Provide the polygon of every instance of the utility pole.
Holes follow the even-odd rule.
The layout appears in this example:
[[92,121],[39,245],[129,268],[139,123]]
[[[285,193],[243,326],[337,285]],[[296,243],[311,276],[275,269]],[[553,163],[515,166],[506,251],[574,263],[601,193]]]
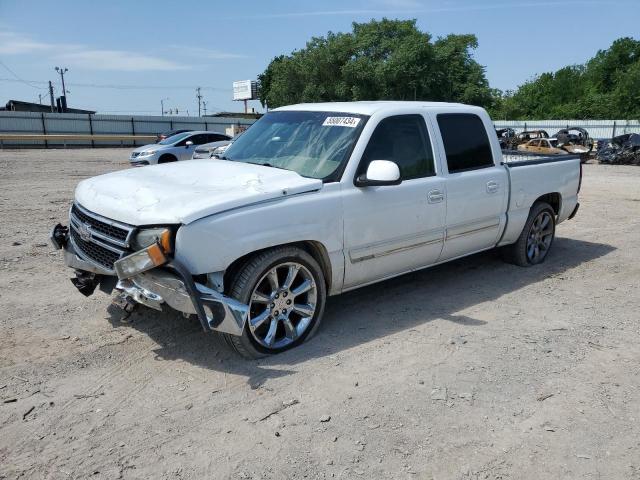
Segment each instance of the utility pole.
[[202,98],[201,91],[201,87],[197,87],[196,90],[197,94],[196,96],[198,100],[198,117],[202,116],[201,115],[201,102]]
[[160,100],[161,104],[161,116],[164,116],[164,112],[165,113],[163,104],[164,100],[169,100],[169,98],[164,98]]
[[49,81],[49,92],[50,98],[51,110],[52,114],[55,110],[54,105],[54,93],[53,86],[51,81]]
[[203,100],[203,106],[204,116],[208,115],[207,114],[207,108],[206,106],[207,102]]
[[64,75],[68,70],[68,68],[64,67],[57,67],[56,65],[55,69],[60,75],[61,76],[62,90],[62,95],[65,96],[67,92],[66,89],[64,81]]
[[38,95],[39,99],[39,103],[41,106],[42,102],[42,94],[39,93]]

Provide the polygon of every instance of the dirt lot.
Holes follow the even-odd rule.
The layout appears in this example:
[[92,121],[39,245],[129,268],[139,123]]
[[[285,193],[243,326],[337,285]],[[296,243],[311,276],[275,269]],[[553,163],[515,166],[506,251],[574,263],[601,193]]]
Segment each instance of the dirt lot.
[[266,361],[248,362],[231,353],[214,334],[203,334],[198,323],[174,314],[140,310],[124,325],[106,313],[110,299],[102,293],[86,299],[74,290],[60,254],[47,245],[47,232],[57,221],[64,221],[78,179],[126,167],[125,150],[0,151],[0,304],[0,478],[189,478],[249,478],[574,479],[640,479],[640,220],[640,167],[586,165],[581,208],[576,219],[560,226],[556,243],[546,263],[531,270],[505,265],[491,252],[331,298],[321,332],[304,347]]

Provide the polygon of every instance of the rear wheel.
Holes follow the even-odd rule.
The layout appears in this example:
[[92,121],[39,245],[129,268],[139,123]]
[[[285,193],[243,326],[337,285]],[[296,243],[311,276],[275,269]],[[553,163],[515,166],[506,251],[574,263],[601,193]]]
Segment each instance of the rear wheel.
[[242,336],[224,334],[227,343],[241,355],[248,358],[259,358],[285,351],[302,343],[314,334],[320,323],[326,298],[326,290],[323,272],[313,257],[303,250],[295,247],[281,247],[264,252],[251,259],[236,275],[231,286],[231,295],[240,301],[249,305],[249,315]]
[[531,208],[529,216],[521,234],[516,243],[504,247],[503,253],[506,261],[521,266],[526,267],[538,264],[543,262],[548,254],[553,242],[555,234],[555,214],[550,205],[544,202],[536,202]]

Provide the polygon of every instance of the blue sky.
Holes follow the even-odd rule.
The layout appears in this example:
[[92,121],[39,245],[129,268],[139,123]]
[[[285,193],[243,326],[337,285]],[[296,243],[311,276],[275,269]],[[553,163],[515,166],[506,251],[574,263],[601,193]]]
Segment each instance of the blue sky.
[[[231,85],[234,80],[255,79],[274,56],[304,47],[307,39],[333,31],[350,31],[352,21],[363,22],[375,18],[417,19],[419,28],[437,37],[452,33],[474,33],[480,42],[474,57],[485,67],[491,87],[511,89],[537,74],[587,60],[599,49],[607,48],[615,38],[640,35],[640,0],[539,0],[336,0],[314,1],[288,0],[130,1],[60,0],[54,1],[0,0],[0,104],[12,99],[38,101],[38,93],[46,95],[46,80],[53,80],[58,95],[61,87],[54,65],[70,68],[65,78],[70,106],[95,109],[102,113],[160,114],[160,99],[165,98],[165,108],[178,108],[181,113],[198,114],[194,88],[201,85],[208,112],[240,110],[241,104],[231,101]],[[258,101],[251,104],[261,111]]]

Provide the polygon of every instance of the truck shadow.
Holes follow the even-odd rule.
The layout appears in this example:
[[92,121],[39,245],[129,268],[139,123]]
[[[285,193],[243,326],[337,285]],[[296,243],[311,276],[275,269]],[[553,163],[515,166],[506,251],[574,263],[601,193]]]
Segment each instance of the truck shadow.
[[484,302],[497,301],[503,296],[552,276],[557,276],[578,265],[606,255],[615,249],[609,245],[566,238],[556,238],[553,249],[545,263],[531,268],[522,268],[504,263],[495,252],[485,252],[435,267],[405,275],[338,296],[329,298],[323,323],[315,337],[303,346],[273,357],[257,361],[245,360],[233,352],[219,335],[203,332],[197,320],[186,319],[174,312],[159,313],[145,308],[138,309],[132,316],[131,326],[148,335],[159,345],[155,352],[159,359],[168,360],[180,359],[208,369],[247,377],[248,384],[254,388],[271,378],[297,373],[292,369],[281,369],[282,365],[294,365],[314,358],[328,356],[364,343],[438,319],[455,323],[466,328],[480,328],[488,322],[459,314],[461,310]]

